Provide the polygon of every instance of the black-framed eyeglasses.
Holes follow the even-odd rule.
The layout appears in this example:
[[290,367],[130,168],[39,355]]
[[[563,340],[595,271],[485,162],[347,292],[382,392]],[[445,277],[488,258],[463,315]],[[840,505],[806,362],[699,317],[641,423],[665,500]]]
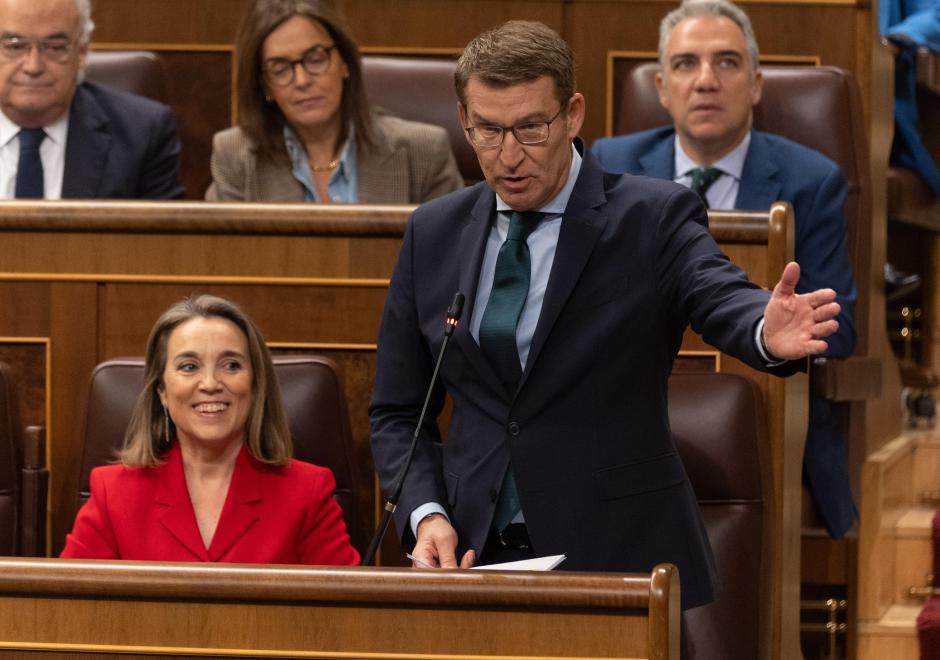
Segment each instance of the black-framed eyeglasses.
[[266,81],[270,84],[277,86],[285,86],[290,84],[294,81],[296,65],[300,64],[308,75],[320,75],[328,69],[331,61],[331,54],[337,45],[326,46],[318,44],[307,50],[299,59],[291,60],[284,58],[271,58],[265,61],[262,68],[262,72]]
[[511,131],[518,142],[525,145],[534,145],[543,143],[548,141],[550,134],[550,126],[564,110],[563,106],[550,120],[542,122],[528,122],[509,127],[490,125],[482,125],[466,127],[465,129],[472,143],[478,147],[490,148],[500,146],[503,141],[506,131]]
[[17,36],[7,35],[0,38],[0,51],[7,59],[16,60],[29,56],[34,47],[43,59],[61,64],[68,61],[73,51],[74,43],[66,37],[55,37],[35,41]]

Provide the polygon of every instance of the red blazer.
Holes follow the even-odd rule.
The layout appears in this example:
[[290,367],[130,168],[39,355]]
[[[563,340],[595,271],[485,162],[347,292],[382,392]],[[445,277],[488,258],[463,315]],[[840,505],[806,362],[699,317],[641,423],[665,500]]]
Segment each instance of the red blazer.
[[336,484],[329,469],[294,460],[283,468],[270,468],[253,459],[245,446],[238,455],[229,490],[209,549],[204,546],[186,485],[179,444],[172,445],[163,464],[153,468],[127,468],[118,464],[93,469],[90,477],[91,497],[79,512],[61,556],[73,558],[290,564],[355,565],[361,561],[356,550],[351,546],[339,506],[332,496]]

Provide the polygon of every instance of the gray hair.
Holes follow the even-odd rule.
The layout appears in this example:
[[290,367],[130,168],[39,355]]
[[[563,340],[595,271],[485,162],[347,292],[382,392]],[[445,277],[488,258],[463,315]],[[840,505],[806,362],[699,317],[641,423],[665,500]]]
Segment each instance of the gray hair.
[[79,32],[78,39],[79,45],[83,46],[87,45],[90,41],[95,25],[91,17],[91,4],[90,0],[75,0],[76,9],[78,14]]
[[679,7],[666,15],[660,23],[658,53],[660,65],[665,67],[666,46],[670,35],[677,24],[686,19],[707,16],[724,17],[734,22],[741,30],[745,38],[747,51],[751,61],[753,70],[756,71],[759,65],[759,50],[750,20],[743,10],[728,0],[685,0]]

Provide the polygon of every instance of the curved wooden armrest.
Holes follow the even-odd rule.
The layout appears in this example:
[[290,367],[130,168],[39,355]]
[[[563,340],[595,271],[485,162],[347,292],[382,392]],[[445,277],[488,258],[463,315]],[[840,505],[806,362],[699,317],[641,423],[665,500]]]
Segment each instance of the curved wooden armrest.
[[811,367],[811,394],[830,401],[839,402],[872,400],[879,397],[881,392],[881,362],[878,358],[863,356],[852,356],[844,358],[833,358],[819,357],[812,360]]
[[934,52],[924,47],[918,49],[917,68],[917,84],[935,94],[940,95],[940,54]]
[[40,426],[28,426],[23,437],[23,465],[21,473],[20,527],[20,541],[19,554],[23,556],[46,556],[46,517],[49,475],[45,457],[45,428]]

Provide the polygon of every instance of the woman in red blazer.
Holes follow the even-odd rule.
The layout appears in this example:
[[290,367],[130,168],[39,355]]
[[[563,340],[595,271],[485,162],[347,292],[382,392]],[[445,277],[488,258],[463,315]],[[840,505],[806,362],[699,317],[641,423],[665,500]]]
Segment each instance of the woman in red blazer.
[[330,470],[291,459],[291,440],[270,355],[254,323],[233,303],[213,296],[201,296],[172,305],[158,320],[147,342],[145,385],[128,428],[120,464],[97,468],[91,472],[91,497],[80,511],[61,557],[292,564],[357,564],[360,557],[350,543],[340,509],[332,496],[335,484]]

